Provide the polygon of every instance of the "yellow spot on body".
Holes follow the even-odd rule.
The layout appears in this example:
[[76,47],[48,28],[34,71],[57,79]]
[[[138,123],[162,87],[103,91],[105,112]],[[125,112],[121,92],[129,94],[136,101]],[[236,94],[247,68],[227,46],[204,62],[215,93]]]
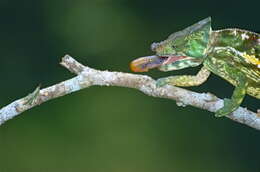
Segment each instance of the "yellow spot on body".
[[247,53],[243,53],[243,57],[245,57],[247,61],[253,64],[258,66],[259,69],[260,66],[260,60],[255,57],[255,55],[248,55]]

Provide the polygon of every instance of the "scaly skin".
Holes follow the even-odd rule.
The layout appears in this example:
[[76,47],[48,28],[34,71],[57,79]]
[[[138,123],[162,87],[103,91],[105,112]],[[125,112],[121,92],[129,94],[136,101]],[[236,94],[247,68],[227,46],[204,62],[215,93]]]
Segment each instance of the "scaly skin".
[[256,98],[260,99],[260,47],[258,42],[260,39],[259,34],[243,30],[235,29],[224,29],[226,30],[214,31],[211,34],[211,39],[209,45],[209,50],[207,53],[207,57],[203,63],[206,68],[215,74],[221,77],[229,82],[236,87],[231,98],[232,99],[224,99],[224,107],[216,112],[216,116],[224,116],[237,109],[242,102],[246,93]]
[[227,65],[234,70],[236,69],[245,75],[246,80],[249,82],[247,93],[248,94],[259,99],[260,99],[260,42],[260,38],[259,34],[243,30],[235,29],[227,29],[223,30],[217,31],[212,32],[212,38],[210,43],[211,51],[209,51],[207,55],[209,57],[205,60],[204,64],[209,70],[216,74],[220,76],[232,84],[232,85],[237,86],[237,82],[235,80],[231,75],[233,71],[221,71],[223,64]]
[[211,29],[211,19],[207,18],[183,30],[170,35],[170,37],[164,41],[152,44],[152,50],[156,52],[155,56],[144,57],[134,60],[131,64],[131,69],[136,72],[148,71],[148,69],[157,67],[163,71],[177,70],[189,67],[194,67],[203,64],[203,66],[197,75],[193,76],[188,75],[174,76],[163,78],[157,80],[157,85],[162,86],[166,84],[185,87],[190,86],[196,86],[201,84],[207,80],[211,72],[219,76],[235,86],[235,89],[231,98],[232,99],[224,99],[224,106],[216,112],[216,116],[218,117],[227,115],[237,109],[242,102],[246,94],[248,94],[260,100],[260,35],[256,33],[239,29],[228,29],[213,31]]

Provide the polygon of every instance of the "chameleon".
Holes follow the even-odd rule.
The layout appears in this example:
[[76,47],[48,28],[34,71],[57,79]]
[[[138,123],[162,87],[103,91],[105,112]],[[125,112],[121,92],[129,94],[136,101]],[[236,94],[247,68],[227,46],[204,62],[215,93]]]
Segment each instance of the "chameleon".
[[226,98],[224,100],[224,106],[219,109],[215,112],[215,116],[218,117],[226,116],[236,110],[241,104],[246,94],[254,97],[260,100],[260,34],[258,33],[236,28],[230,28],[218,30],[212,30],[211,25],[211,17],[208,17],[180,31],[171,34],[166,40],[156,43],[151,43],[151,49],[156,55],[141,57],[134,60],[130,63],[130,69],[135,72],[147,72],[148,70],[156,68],[164,72],[202,65],[200,71],[195,75],[180,75],[161,78],[156,81],[156,86],[161,87],[167,84],[171,85],[184,87],[197,86],[205,82],[210,75],[212,73],[222,78],[234,86],[236,86],[230,99]]

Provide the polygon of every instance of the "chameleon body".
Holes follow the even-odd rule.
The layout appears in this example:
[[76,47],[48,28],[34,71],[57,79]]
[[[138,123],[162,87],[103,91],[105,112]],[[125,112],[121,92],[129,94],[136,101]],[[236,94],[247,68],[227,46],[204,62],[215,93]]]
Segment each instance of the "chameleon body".
[[152,56],[141,57],[131,62],[130,67],[133,72],[145,72],[153,68],[157,68],[162,71],[166,71],[177,70],[189,67],[194,67],[202,64],[203,66],[197,75],[185,75],[173,76],[157,79],[157,86],[163,86],[167,84],[186,87],[199,85],[206,81],[211,72],[219,76],[235,86],[235,89],[231,98],[232,99],[224,99],[224,106],[218,110],[215,115],[218,117],[227,115],[237,109],[242,102],[246,94],[250,95],[260,100],[260,34],[244,30],[233,28],[213,31],[211,28],[211,18],[209,17],[181,31],[173,33],[164,41],[152,44],[151,49],[157,53]]

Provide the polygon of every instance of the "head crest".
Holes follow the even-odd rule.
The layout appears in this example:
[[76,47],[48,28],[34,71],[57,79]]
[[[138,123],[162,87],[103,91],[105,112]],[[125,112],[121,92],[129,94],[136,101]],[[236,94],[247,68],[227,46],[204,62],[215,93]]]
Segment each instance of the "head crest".
[[211,28],[211,17],[207,17],[209,18],[206,18],[196,23],[191,26],[188,27],[181,31],[177,32],[174,33],[169,36],[167,40],[170,39],[174,39],[178,37],[183,36],[190,34],[193,34],[191,33],[203,30],[209,30],[207,29]]
[[206,35],[209,35],[209,33],[211,30],[211,17],[207,17],[209,18],[206,18],[180,31],[176,32],[172,34],[165,40],[161,42],[156,43],[152,43],[151,45],[151,49],[152,51],[156,51],[157,48],[162,45],[166,43],[179,37],[183,37],[191,34],[197,32],[201,32],[201,31],[206,33]]

